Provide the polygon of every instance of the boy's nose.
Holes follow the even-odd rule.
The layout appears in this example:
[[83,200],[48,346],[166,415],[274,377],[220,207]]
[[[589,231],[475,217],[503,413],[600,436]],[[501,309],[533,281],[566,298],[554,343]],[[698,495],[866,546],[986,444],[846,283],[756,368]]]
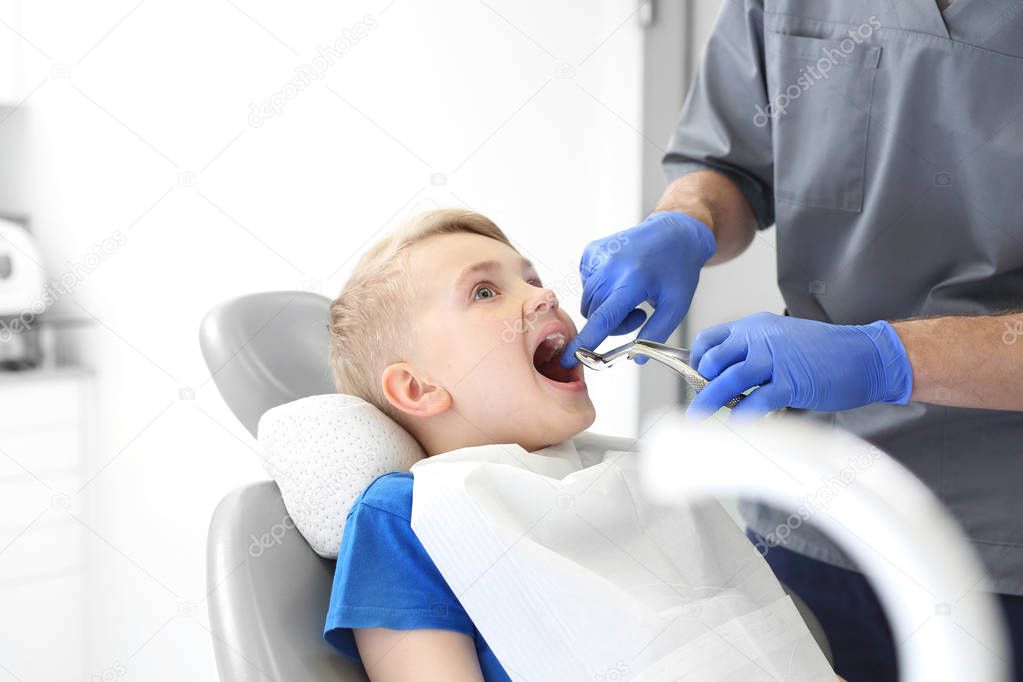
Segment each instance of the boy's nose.
[[541,289],[533,296],[527,300],[524,312],[528,315],[539,315],[556,310],[559,306],[558,300],[554,292],[548,289]]

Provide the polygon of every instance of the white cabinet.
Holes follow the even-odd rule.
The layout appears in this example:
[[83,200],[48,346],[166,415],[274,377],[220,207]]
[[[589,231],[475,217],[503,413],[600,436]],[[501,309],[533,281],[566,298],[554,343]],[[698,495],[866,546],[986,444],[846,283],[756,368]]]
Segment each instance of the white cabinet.
[[83,679],[85,620],[82,592],[84,586],[82,528],[72,515],[82,513],[73,496],[83,483],[93,390],[91,374],[81,370],[61,370],[0,373],[0,666],[0,681],[11,679]]

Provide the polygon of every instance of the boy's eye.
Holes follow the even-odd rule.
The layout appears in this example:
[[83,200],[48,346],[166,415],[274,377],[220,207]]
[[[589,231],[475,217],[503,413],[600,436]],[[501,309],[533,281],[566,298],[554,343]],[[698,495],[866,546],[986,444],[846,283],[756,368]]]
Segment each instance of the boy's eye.
[[528,281],[529,284],[535,287],[541,288],[544,286],[539,278],[534,278],[529,280]]
[[497,294],[496,290],[492,287],[488,285],[479,285],[474,292],[473,299],[478,300],[495,297]]

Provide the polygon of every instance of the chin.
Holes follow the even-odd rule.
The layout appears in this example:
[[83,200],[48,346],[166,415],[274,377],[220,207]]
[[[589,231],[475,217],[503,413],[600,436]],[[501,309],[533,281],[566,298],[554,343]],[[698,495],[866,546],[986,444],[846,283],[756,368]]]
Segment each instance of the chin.
[[595,408],[590,403],[583,419],[581,419],[577,433],[584,431],[590,427],[594,422],[596,418]]
[[551,443],[567,440],[584,431],[592,425],[596,418],[595,409],[587,396],[584,405],[580,405],[578,409],[564,412],[557,422],[549,426],[547,437],[551,439]]

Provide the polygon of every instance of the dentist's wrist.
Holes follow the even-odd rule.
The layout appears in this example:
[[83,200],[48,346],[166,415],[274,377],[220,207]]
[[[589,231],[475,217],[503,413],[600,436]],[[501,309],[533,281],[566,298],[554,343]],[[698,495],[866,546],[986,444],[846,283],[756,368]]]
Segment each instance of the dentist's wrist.
[[872,402],[880,402],[892,404],[907,404],[912,392],[913,374],[906,350],[899,335],[891,324],[882,320],[868,325],[863,325],[858,328],[872,341],[878,357],[878,380],[872,395]]
[[702,220],[686,212],[673,210],[662,210],[651,213],[646,220],[658,218],[664,221],[674,229],[678,229],[684,234],[687,241],[695,246],[694,254],[698,260],[700,268],[713,256],[717,248],[717,243],[712,228]]

